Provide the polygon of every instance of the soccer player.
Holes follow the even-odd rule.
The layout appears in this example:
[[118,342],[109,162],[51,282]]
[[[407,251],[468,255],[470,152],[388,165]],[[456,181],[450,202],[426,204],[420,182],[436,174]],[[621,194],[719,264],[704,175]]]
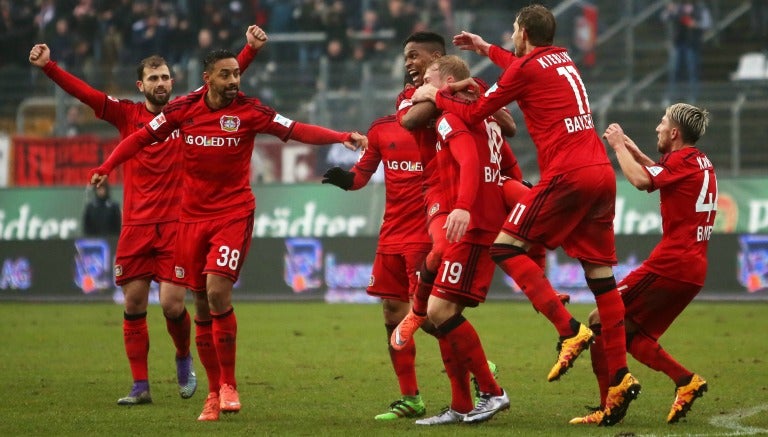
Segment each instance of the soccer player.
[[567,254],[581,262],[588,286],[594,294],[602,323],[602,332],[610,382],[601,425],[614,425],[623,418],[630,403],[639,393],[641,385],[628,371],[623,323],[624,307],[611,267],[617,263],[613,227],[616,191],[615,175],[602,142],[594,129],[588,98],[581,76],[566,50],[552,45],[556,24],[554,16],[546,7],[534,4],[522,8],[517,15],[512,36],[515,52],[511,53],[498,46],[489,44],[477,35],[465,32],[454,37],[454,45],[486,55],[504,70],[498,82],[474,102],[454,98],[450,91],[466,88],[472,79],[453,84],[442,92],[428,84],[418,89],[413,96],[414,101],[433,100],[438,108],[452,112],[470,124],[478,122],[514,100],[519,104],[537,151],[541,179],[513,209],[491,249],[491,257],[520,286],[536,308],[556,327],[560,337],[558,358],[548,375],[548,381],[557,380],[569,369],[580,353],[587,349],[594,336],[590,328],[576,321],[560,301],[541,268],[525,255],[533,243],[541,243],[551,250],[561,245]]
[[[144,149],[126,164],[124,175],[123,224],[116,251],[115,282],[122,288],[125,298],[123,333],[125,348],[134,382],[130,394],[118,400],[118,405],[131,405],[151,403],[148,370],[149,335],[146,320],[150,284],[153,279],[160,283],[160,302],[166,321],[167,329],[176,347],[177,380],[181,398],[190,398],[195,392],[197,383],[190,352],[190,337],[191,321],[184,302],[186,292],[184,288],[173,284],[173,254],[178,223],[181,188],[182,157],[179,145],[169,145],[160,142]],[[83,81],[62,69],[51,58],[51,51],[46,44],[37,44],[31,49],[29,60],[65,91],[93,109],[96,116],[115,126],[123,139],[144,126],[163,110],[171,97],[173,82],[170,70],[164,59],[156,55],[143,59],[138,66],[136,87],[144,96],[144,101],[119,100],[93,88]],[[249,27],[246,32],[247,43],[239,54],[238,61],[243,69],[247,68],[266,41],[264,31],[256,25]],[[166,140],[172,144],[180,143],[179,135],[172,135]]]
[[[446,53],[444,37],[432,32],[416,32],[409,36],[404,43],[404,66],[414,86],[406,86],[397,98],[397,118],[401,125],[410,131],[418,143],[423,169],[423,189],[428,231],[433,243],[431,249],[419,271],[419,280],[416,292],[413,297],[413,305],[411,310],[393,332],[390,343],[394,349],[404,348],[415,332],[426,320],[426,306],[443,252],[447,244],[444,227],[448,212],[444,207],[445,203],[442,199],[434,161],[437,138],[434,128],[435,120],[440,113],[431,101],[414,102],[411,98],[416,88],[422,85],[425,70],[432,62]],[[516,125],[510,114],[504,109],[498,111],[495,116],[505,136],[513,136],[516,132]],[[425,332],[432,332],[431,325],[424,326]]]
[[[630,138],[625,135],[620,125],[611,123],[603,136],[615,152],[622,171],[631,184],[640,190],[651,192],[659,190],[661,203],[662,239],[644,263],[619,282],[618,286],[626,308],[625,323],[628,351],[640,362],[667,375],[676,384],[676,396],[666,421],[673,424],[686,415],[696,398],[702,396],[707,389],[707,382],[699,375],[689,371],[660,346],[658,339],[702,289],[707,271],[707,249],[717,209],[718,190],[714,167],[705,154],[696,148],[696,143],[704,134],[710,118],[707,111],[688,104],[678,103],[668,107],[656,129],[658,137],[657,149],[662,156],[657,163],[644,154]],[[598,381],[602,407],[605,403],[609,383],[598,311],[593,311],[589,317],[590,326],[597,335],[591,347],[592,367]],[[585,416],[572,419],[570,423],[599,423],[604,412],[597,410]]]
[[375,420],[394,420],[400,418],[416,418],[425,415],[426,408],[419,392],[415,369],[416,346],[413,340],[398,351],[389,345],[389,339],[394,329],[410,310],[410,300],[415,292],[417,281],[416,272],[432,246],[423,216],[423,197],[421,189],[422,167],[418,146],[410,133],[400,125],[393,114],[374,120],[367,132],[368,146],[358,162],[348,171],[335,166],[327,171],[322,182],[335,185],[345,190],[358,190],[366,185],[381,163],[383,162],[386,194],[384,213],[370,283],[367,289],[368,294],[381,298],[390,359],[399,383],[402,398],[391,403],[387,412],[375,416]]
[[259,100],[240,93],[240,68],[235,55],[228,50],[215,50],[204,57],[203,87],[170,103],[148,124],[120,142],[108,159],[99,167],[91,171],[91,183],[100,184],[113,168],[147,147],[177,132],[182,144],[166,144],[165,147],[177,147],[184,153],[180,221],[176,242],[174,283],[192,290],[195,296],[197,349],[209,380],[209,392],[199,420],[218,420],[220,412],[237,413],[241,407],[235,374],[237,323],[231,300],[232,290],[251,244],[255,205],[255,200],[249,183],[250,161],[256,135],[264,132],[286,141],[290,139],[305,143],[322,145],[340,142],[352,150],[367,145],[366,137],[358,133],[345,133],[294,121],[261,104]]
[[[443,252],[428,302],[427,315],[435,329],[444,365],[451,387],[451,405],[437,415],[416,421],[420,425],[437,425],[464,422],[480,422],[488,420],[499,411],[509,408],[510,403],[507,394],[498,384],[488,365],[480,339],[474,327],[463,315],[465,307],[476,307],[485,300],[495,268],[488,250],[507,215],[501,188],[502,162],[516,162],[494,118],[489,116],[478,125],[469,126],[451,113],[445,111],[438,119],[435,127],[438,137],[435,160],[436,170],[446,209],[445,232],[448,243]],[[469,78],[469,67],[457,56],[448,55],[437,58],[426,71],[424,81],[437,87],[453,81]],[[481,394],[477,404],[473,404],[469,376],[471,372],[474,376]]]

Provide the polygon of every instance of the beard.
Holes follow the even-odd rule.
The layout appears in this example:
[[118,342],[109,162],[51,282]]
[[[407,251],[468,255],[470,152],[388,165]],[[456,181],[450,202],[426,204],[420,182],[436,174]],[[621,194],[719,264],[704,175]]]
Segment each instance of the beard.
[[163,97],[158,97],[156,96],[152,93],[145,93],[145,97],[148,101],[154,105],[160,106],[164,106],[168,103],[171,94],[169,90],[166,95]]

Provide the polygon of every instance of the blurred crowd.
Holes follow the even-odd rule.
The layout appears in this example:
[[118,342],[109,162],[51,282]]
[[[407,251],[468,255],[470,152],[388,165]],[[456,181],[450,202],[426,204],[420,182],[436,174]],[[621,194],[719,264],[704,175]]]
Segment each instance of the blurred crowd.
[[[29,47],[36,42],[47,42],[56,60],[74,73],[89,76],[89,69],[108,72],[120,66],[132,66],[149,54],[162,54],[171,65],[185,67],[212,48],[230,48],[238,51],[243,43],[242,34],[249,24],[258,24],[271,34],[303,32],[308,41],[312,41],[312,35],[324,34],[322,41],[315,39],[313,44],[287,44],[271,50],[270,59],[276,61],[289,56],[307,63],[324,54],[333,62],[343,59],[367,60],[383,52],[399,52],[402,40],[414,30],[426,28],[449,34],[455,30],[454,18],[457,11],[471,10],[483,4],[478,0],[168,0],[0,0],[0,66],[15,65],[26,67]],[[513,11],[521,2],[512,1],[502,7]]]

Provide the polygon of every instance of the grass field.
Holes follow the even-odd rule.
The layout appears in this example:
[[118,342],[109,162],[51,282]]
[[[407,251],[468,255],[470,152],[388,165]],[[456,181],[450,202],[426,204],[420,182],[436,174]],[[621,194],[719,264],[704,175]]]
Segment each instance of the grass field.
[[[597,404],[597,390],[587,354],[579,359],[573,369],[558,382],[546,383],[546,375],[555,358],[556,331],[527,302],[492,302],[466,313],[479,332],[489,357],[499,365],[501,385],[509,392],[513,407],[483,425],[426,428],[413,425],[411,419],[381,424],[372,419],[398,397],[397,384],[389,363],[379,305],[332,305],[317,303],[236,303],[238,321],[238,378],[243,410],[216,423],[197,423],[207,387],[203,369],[196,361],[201,386],[190,401],[177,397],[172,347],[158,306],[150,307],[150,377],[154,404],[121,408],[114,402],[130,390],[130,375],[121,340],[121,306],[111,304],[0,304],[0,435],[88,435],[111,436],[134,435],[363,435],[420,435],[653,436],[672,435],[721,436],[768,434],[768,303],[694,303],[661,340],[667,350],[708,380],[710,389],[682,422],[669,426],[664,421],[674,396],[673,385],[666,377],[630,360],[630,368],[644,386],[641,395],[632,405],[624,422],[612,428],[568,425],[569,418],[585,413],[583,406]],[[419,332],[417,362],[420,387],[430,414],[449,404],[449,389],[435,340]],[[575,317],[585,320],[591,306],[571,305]]]

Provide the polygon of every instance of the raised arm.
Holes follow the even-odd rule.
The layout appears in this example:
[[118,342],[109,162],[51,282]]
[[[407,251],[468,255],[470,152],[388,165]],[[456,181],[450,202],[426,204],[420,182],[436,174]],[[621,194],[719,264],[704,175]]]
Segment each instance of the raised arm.
[[101,186],[113,169],[132,157],[144,147],[158,140],[146,129],[140,129],[121,141],[103,164],[101,164],[98,168],[90,170],[89,175],[89,182],[97,186]]
[[341,132],[315,125],[296,122],[288,137],[289,138],[306,144],[323,145],[338,143],[342,143],[347,149],[354,150],[363,149],[367,148],[367,137],[357,132]]
[[652,183],[650,176],[644,165],[637,161],[630,150],[627,146],[625,140],[626,137],[620,125],[613,123],[608,126],[603,136],[614,151],[622,171],[629,182],[640,190],[646,190],[652,187]]
[[246,31],[246,44],[237,56],[238,64],[242,73],[246,70],[255,58],[261,48],[265,45],[268,40],[268,37],[265,31],[258,26],[254,25],[250,25]]
[[101,115],[107,95],[100,91],[93,88],[82,80],[60,68],[55,61],[51,60],[51,52],[49,48],[46,44],[37,44],[30,50],[29,60],[31,64],[38,67],[53,81],[66,92],[79,100],[94,110],[97,115]]

